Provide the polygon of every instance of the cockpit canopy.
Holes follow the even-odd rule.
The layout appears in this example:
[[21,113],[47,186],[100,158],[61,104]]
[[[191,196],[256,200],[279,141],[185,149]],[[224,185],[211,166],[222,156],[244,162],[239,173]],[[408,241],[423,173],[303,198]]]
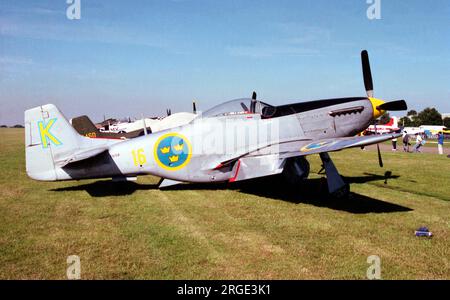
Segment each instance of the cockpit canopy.
[[272,117],[275,113],[276,109],[272,106],[263,102],[249,98],[242,98],[228,101],[224,103],[218,105],[206,111],[201,115],[204,117],[213,117],[226,116],[246,114],[250,114],[254,113],[256,114],[260,114],[262,118],[268,118]]

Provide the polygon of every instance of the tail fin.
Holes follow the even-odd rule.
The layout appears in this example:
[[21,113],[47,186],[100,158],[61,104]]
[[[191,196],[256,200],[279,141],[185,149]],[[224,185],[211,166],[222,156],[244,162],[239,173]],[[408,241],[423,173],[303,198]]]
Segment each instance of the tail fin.
[[88,116],[84,115],[72,119],[71,122],[74,129],[80,134],[84,136],[94,138],[98,136],[99,130],[89,118]]
[[67,179],[71,179],[61,168],[71,162],[85,159],[98,154],[108,149],[108,145],[103,141],[98,141],[84,137],[78,134],[58,109],[52,104],[42,105],[25,111],[25,130],[26,162],[26,170],[29,177],[38,180],[50,181]]
[[390,118],[388,123],[384,124],[386,126],[393,126],[394,124],[394,118],[390,117],[392,118]]
[[397,117],[393,117],[392,119],[393,121],[393,125],[392,125],[394,128],[398,128],[398,118]]
[[384,124],[386,126],[391,126],[395,128],[398,128],[398,118],[394,116],[395,117],[391,117],[388,123]]

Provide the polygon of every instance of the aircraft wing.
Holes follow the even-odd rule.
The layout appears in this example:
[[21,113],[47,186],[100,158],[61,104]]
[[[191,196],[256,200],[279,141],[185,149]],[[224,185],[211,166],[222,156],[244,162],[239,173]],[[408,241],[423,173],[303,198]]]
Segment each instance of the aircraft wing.
[[257,149],[227,160],[222,162],[214,168],[217,169],[232,165],[240,159],[248,157],[276,155],[280,158],[285,158],[299,156],[303,156],[325,152],[331,152],[338,151],[349,148],[360,147],[380,143],[403,135],[399,133],[391,133],[389,134],[362,136],[346,137],[323,139],[315,140],[305,139],[286,141],[261,147]]
[[[278,148],[278,152],[279,156],[284,158],[314,154],[325,152],[339,151],[344,149],[358,147],[366,146],[386,141],[401,136],[399,133],[365,136],[346,137],[338,138],[324,139],[313,141],[292,141],[270,146],[270,149],[265,149],[273,152],[273,147]],[[256,153],[249,153],[249,155],[258,154]]]
[[215,169],[231,167],[233,170],[232,174],[234,174],[230,181],[236,181],[258,177],[277,174],[281,173],[286,159],[292,157],[303,156],[325,152],[331,152],[338,151],[349,148],[360,147],[375,144],[401,136],[401,134],[394,134],[389,134],[335,138],[315,140],[295,140],[283,142],[266,146],[220,163]]

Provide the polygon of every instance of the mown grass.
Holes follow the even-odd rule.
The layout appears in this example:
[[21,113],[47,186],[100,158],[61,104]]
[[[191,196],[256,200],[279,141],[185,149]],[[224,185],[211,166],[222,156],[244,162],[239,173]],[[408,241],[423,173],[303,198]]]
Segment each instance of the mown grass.
[[[352,194],[348,201],[329,200],[323,175],[316,174],[320,168],[320,160],[315,156],[310,158],[311,172],[309,183],[295,190],[287,188],[278,178],[269,178],[236,184],[198,185],[185,185],[165,191],[156,189],[158,178],[150,176],[139,177],[138,183],[119,184],[104,180],[94,180],[63,182],[37,182],[26,178],[22,129],[0,129],[0,279],[66,279],[67,255],[78,255],[81,260],[81,278],[86,279],[120,278],[167,279],[294,279],[337,278],[366,279],[367,261],[369,255],[378,255],[381,259],[382,279],[450,279],[450,189],[450,158],[426,153],[416,156],[403,153],[384,153],[385,169],[378,168],[376,152],[356,149],[331,154],[338,168],[351,184]],[[421,226],[428,226],[435,236],[431,239],[414,237],[414,230]]]

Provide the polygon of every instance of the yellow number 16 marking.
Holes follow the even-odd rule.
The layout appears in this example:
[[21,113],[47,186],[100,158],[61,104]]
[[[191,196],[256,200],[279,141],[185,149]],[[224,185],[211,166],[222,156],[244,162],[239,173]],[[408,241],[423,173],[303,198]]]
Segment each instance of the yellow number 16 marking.
[[137,150],[132,150],[133,161],[135,166],[142,166],[147,162],[143,147],[141,148],[136,151]]

